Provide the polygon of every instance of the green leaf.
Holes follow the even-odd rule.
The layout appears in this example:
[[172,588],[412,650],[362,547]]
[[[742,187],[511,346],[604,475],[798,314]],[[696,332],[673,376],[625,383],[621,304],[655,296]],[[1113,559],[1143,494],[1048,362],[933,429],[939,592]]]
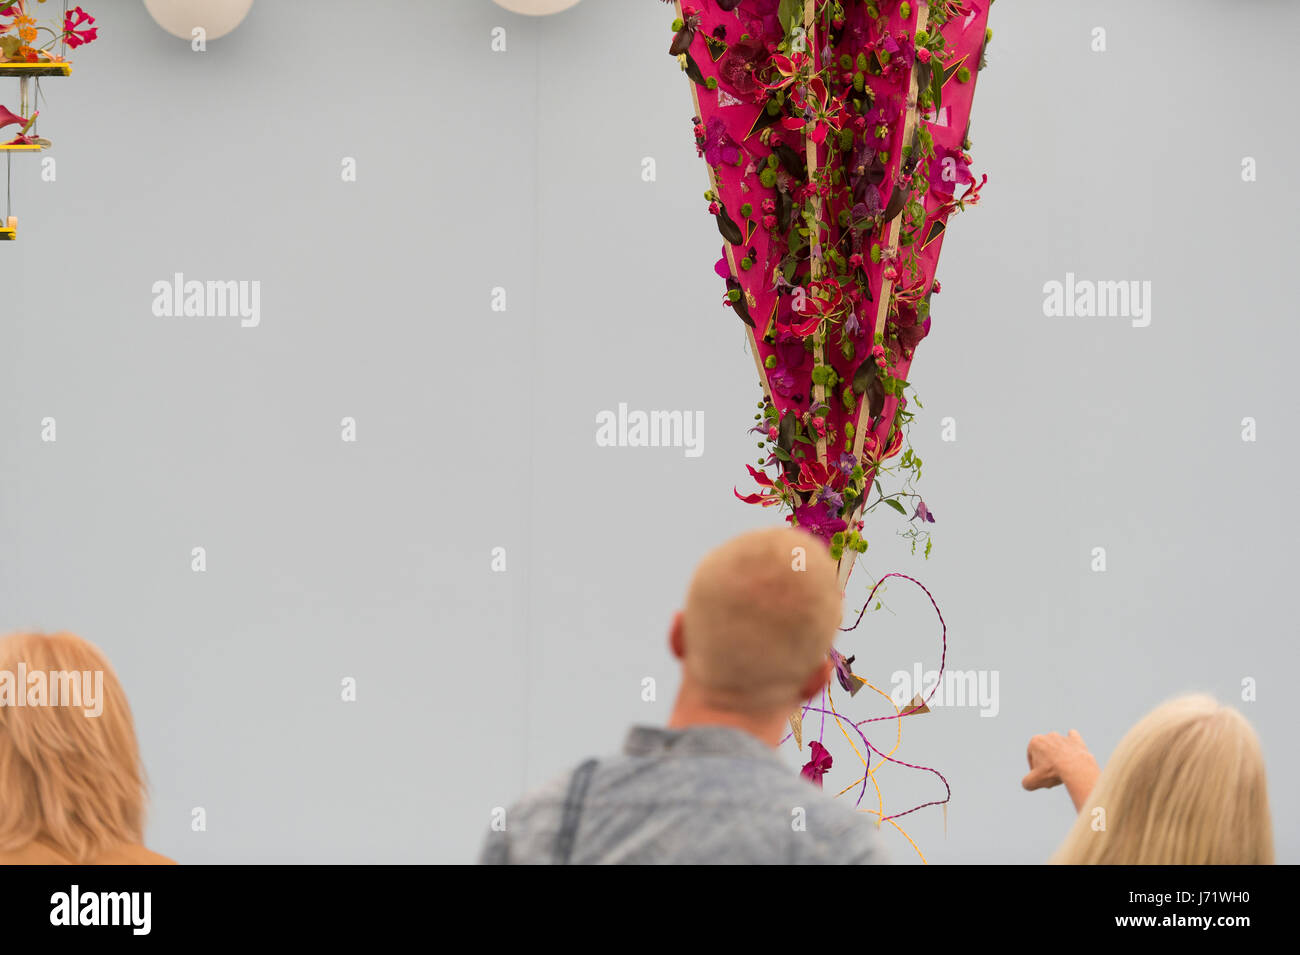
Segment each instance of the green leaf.
[[781,0],[778,15],[782,26],[788,35],[795,26],[802,25],[803,21],[804,4],[803,0]]
[[887,498],[884,502],[901,514],[906,515],[906,510],[895,498]]

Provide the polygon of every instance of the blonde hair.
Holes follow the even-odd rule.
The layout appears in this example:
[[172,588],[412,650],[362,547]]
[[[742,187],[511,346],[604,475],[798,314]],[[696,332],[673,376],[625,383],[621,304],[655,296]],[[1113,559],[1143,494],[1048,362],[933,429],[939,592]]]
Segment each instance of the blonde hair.
[[1205,695],[1189,695],[1166,702],[1142,719],[1123,738],[1099,778],[1071,830],[1051,861],[1060,864],[1138,864],[1142,865],[1273,864],[1274,852],[1264,762],[1259,740],[1245,716]]
[[799,689],[825,661],[843,614],[835,562],[822,542],[806,532],[785,528],[774,528],[740,535],[705,556],[692,578],[683,612],[684,668],[712,698],[715,704],[740,711],[795,704]]
[[28,672],[102,672],[102,713],[92,717],[79,705],[0,705],[0,851],[16,850],[38,839],[78,862],[85,862],[114,844],[142,842],[145,801],[145,781],[129,706],[122,688],[106,659],[94,646],[71,634],[15,634],[0,640],[0,671],[16,675],[21,663]]

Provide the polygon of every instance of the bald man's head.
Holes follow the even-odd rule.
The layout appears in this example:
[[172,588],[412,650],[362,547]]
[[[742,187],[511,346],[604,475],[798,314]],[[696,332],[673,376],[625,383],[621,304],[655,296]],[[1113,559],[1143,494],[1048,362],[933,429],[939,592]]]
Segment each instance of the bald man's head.
[[744,711],[795,705],[807,683],[823,666],[841,620],[841,599],[836,564],[821,541],[800,530],[782,528],[751,532],[731,540],[707,555],[697,568],[690,585],[682,618],[679,652],[687,675],[716,706]]

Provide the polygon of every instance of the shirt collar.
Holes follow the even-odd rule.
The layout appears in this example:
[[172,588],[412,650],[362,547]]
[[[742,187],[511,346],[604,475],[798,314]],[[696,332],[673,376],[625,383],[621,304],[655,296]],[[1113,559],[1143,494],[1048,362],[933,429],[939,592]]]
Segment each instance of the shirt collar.
[[724,756],[761,759],[780,763],[780,758],[774,750],[752,734],[739,729],[718,725],[697,725],[677,730],[647,726],[633,726],[629,732],[624,745],[624,754],[631,756],[676,755],[681,756]]

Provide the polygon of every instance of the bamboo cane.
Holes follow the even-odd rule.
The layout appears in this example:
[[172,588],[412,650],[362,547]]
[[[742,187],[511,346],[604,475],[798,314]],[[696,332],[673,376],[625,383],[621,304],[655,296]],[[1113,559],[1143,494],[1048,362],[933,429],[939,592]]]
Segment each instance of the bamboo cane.
[[[910,143],[919,118],[917,73],[914,67],[911,75],[906,112],[900,145]],[[895,283],[885,277],[882,282],[873,333],[873,343],[883,345],[885,325]],[[860,462],[867,428],[863,426],[863,419],[869,413],[870,401],[863,401],[859,406],[853,453]],[[840,557],[839,578],[841,588],[846,586],[857,555],[856,551],[849,549]],[[901,212],[889,223],[885,248],[894,248],[898,242],[903,216]],[[916,32],[924,31],[928,23],[929,5],[925,0],[918,3]],[[866,476],[867,480],[859,507],[864,508],[876,477],[874,467]],[[881,410],[883,416],[891,403],[897,407],[897,398],[891,395],[886,401],[886,408]],[[856,510],[850,518],[851,524],[862,516],[863,510]]]

